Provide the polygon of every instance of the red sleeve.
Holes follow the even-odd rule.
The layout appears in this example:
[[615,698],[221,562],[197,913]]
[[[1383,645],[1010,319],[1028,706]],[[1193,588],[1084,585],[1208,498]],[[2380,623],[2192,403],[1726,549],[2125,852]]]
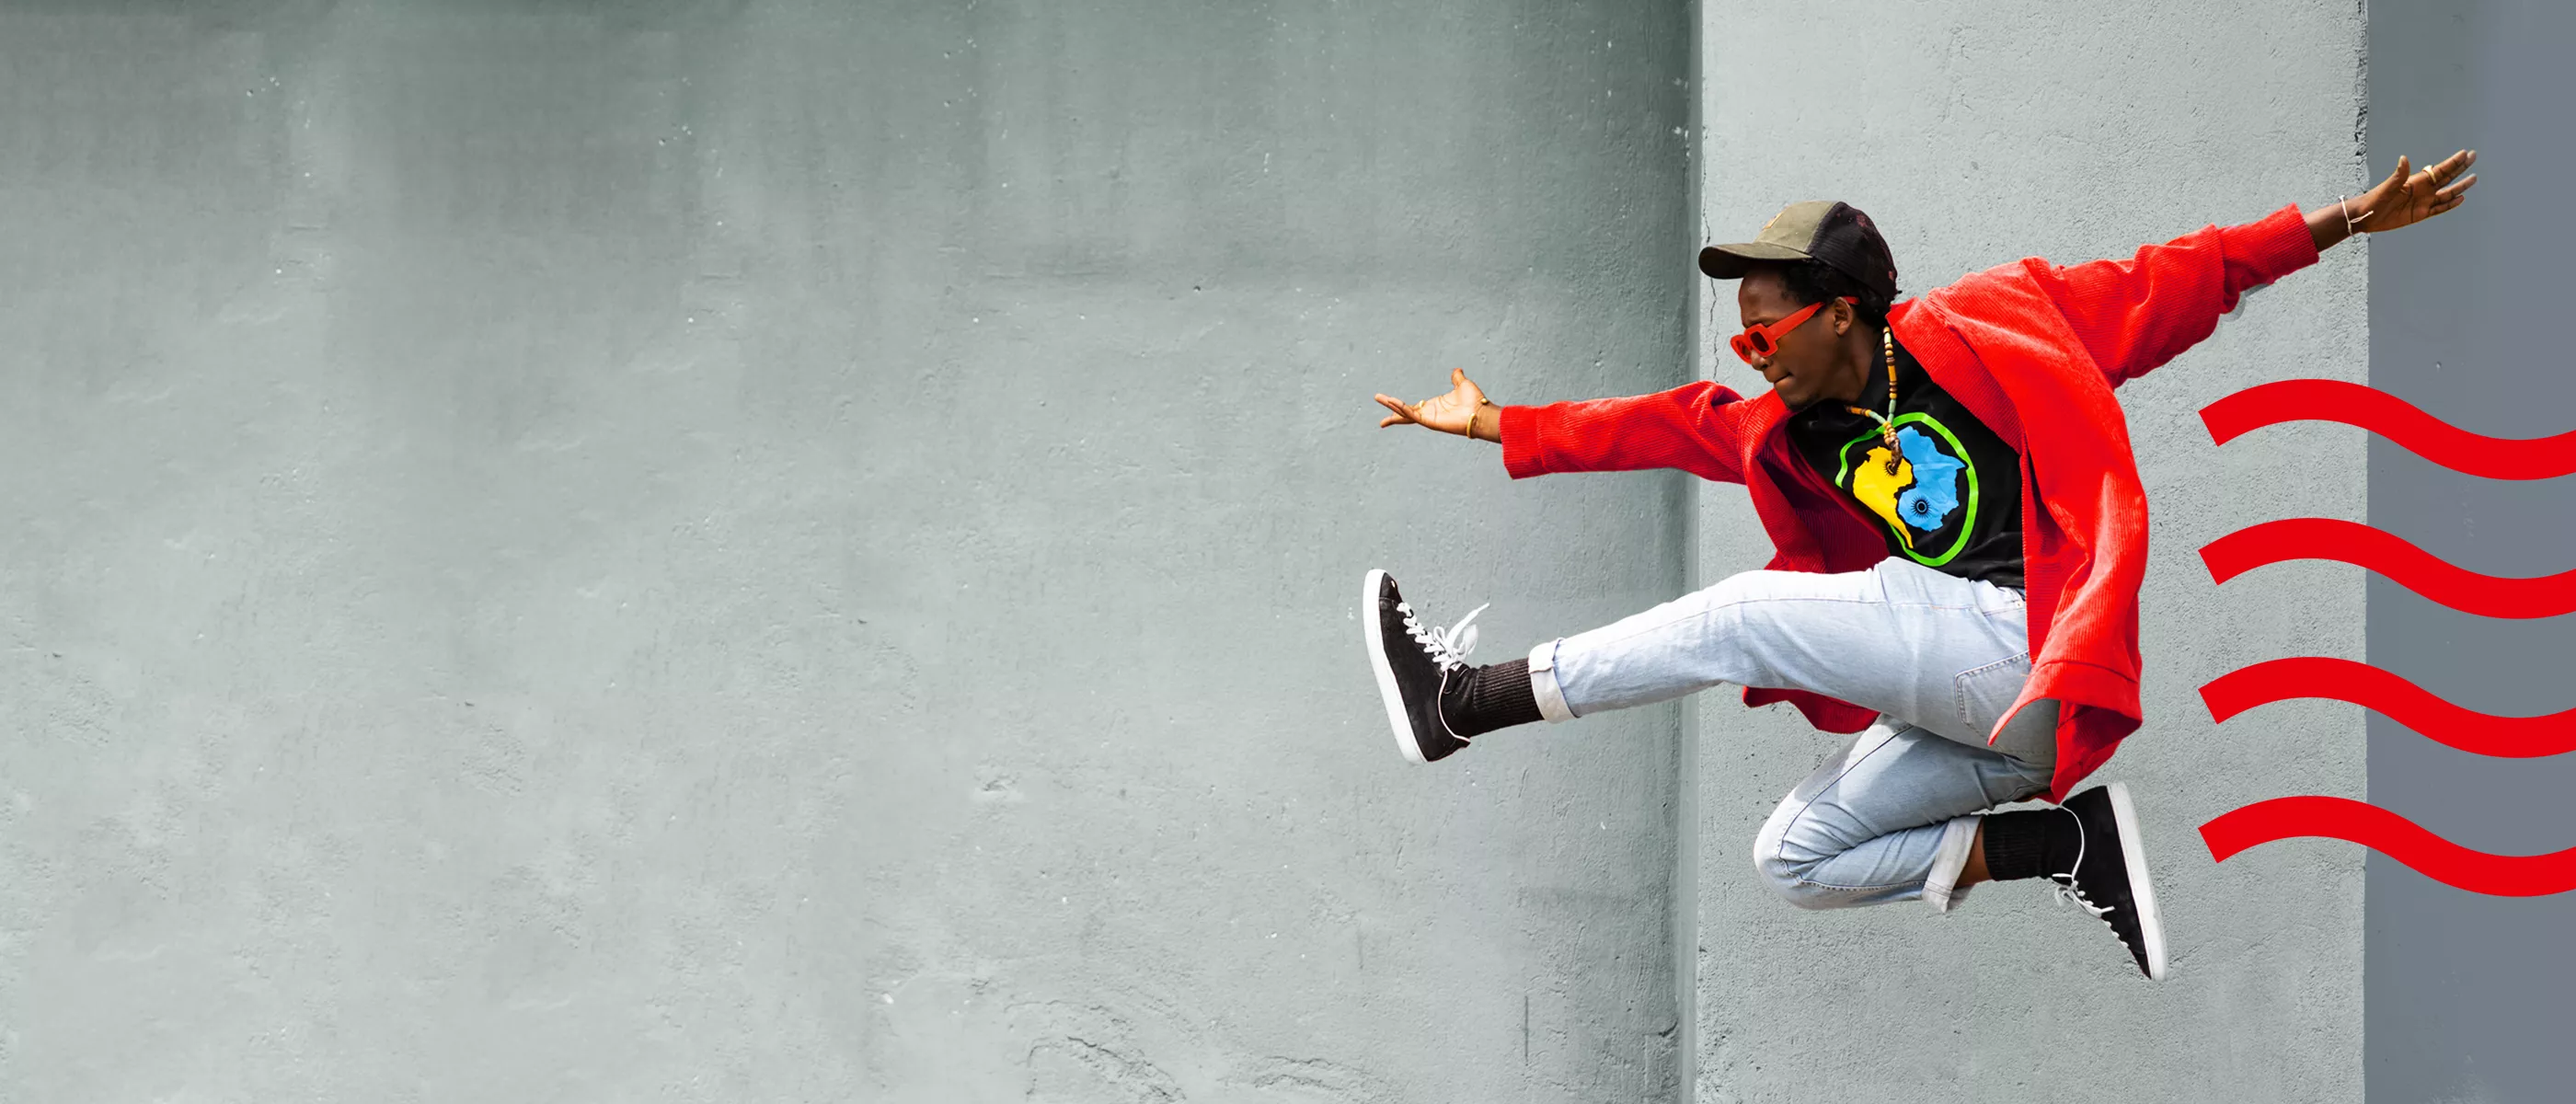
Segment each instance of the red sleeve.
[[1743,483],[1736,419],[1725,416],[1739,397],[1734,391],[1705,381],[1657,394],[1566,402],[1540,406],[1505,406],[1501,412],[1500,434],[1506,468],[1514,479],[1553,473],[1677,468],[1716,481]]
[[2036,259],[2024,264],[2072,327],[2114,387],[2153,370],[2213,333],[2220,317],[2235,308],[2241,293],[2314,263],[2319,255],[2301,212],[2293,204],[2249,225],[2203,228],[2166,243],[2144,247],[2132,259],[2057,266]]

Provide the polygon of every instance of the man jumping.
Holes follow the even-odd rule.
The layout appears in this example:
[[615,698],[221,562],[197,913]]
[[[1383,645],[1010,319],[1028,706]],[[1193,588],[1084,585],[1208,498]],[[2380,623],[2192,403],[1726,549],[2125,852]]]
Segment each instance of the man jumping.
[[[1754,399],[1707,381],[1648,396],[1497,407],[1459,370],[1450,393],[1412,405],[1380,394],[1385,419],[1500,443],[1509,475],[1672,468],[1744,486],[1777,552],[1770,564],[1603,627],[1538,644],[1523,660],[1470,666],[1468,618],[1443,631],[1415,612],[1383,570],[1367,573],[1362,600],[1366,647],[1400,750],[1417,763],[1440,760],[1494,729],[1664,701],[1724,683],[1742,685],[1748,706],[1789,701],[1819,730],[1859,735],[1791,790],[1756,837],[1755,865],[1767,883],[1799,907],[1836,908],[1920,899],[1945,912],[1979,881],[2043,878],[2113,930],[2147,978],[2166,976],[2166,943],[2129,793],[2121,782],[2073,792],[2140,723],[2139,591],[2146,565],[2147,504],[2114,390],[2205,339],[2244,292],[2307,266],[2351,233],[2395,230],[2456,208],[2476,179],[2465,150],[2420,173],[2405,160],[2369,193],[2303,212],[2291,205],[2247,226],[2207,227],[2122,260],[2063,266],[2026,258],[1899,304],[1895,263],[1871,219],[1842,202],[1793,203],[1748,243],[1703,248],[1698,265],[1711,278],[1737,280],[1742,330],[1729,343],[1772,387]],[[1987,812],[2035,796],[2058,808]]]

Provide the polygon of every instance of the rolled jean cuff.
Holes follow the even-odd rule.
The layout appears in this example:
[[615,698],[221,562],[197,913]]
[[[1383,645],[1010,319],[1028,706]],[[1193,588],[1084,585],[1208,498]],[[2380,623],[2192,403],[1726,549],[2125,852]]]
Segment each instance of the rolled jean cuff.
[[1535,646],[1529,654],[1527,663],[1532,690],[1543,718],[1551,722],[1564,722],[1575,718],[1566,700],[1554,669],[1556,651],[1560,640],[1550,640]]
[[1947,821],[1922,893],[1922,899],[1938,912],[1947,912],[1964,899],[1969,887],[1957,886],[1971,852],[1981,820],[1977,815],[1963,815]]

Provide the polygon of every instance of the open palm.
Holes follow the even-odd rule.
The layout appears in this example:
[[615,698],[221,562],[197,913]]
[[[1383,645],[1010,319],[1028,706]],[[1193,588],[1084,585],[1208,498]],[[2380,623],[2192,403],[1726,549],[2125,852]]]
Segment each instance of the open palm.
[[1448,394],[1409,404],[1384,394],[1375,395],[1376,401],[1393,412],[1379,423],[1381,428],[1408,422],[1441,431],[1461,435],[1469,434],[1474,414],[1486,400],[1480,388],[1465,376],[1463,369],[1452,369],[1453,390]]

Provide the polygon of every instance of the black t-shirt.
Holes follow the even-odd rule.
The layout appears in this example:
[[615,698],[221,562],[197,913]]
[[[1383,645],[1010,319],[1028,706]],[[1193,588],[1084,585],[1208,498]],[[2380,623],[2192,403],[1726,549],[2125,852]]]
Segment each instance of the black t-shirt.
[[[1798,453],[1824,478],[1882,521],[1889,552],[1952,575],[2015,589],[2024,587],[2019,455],[1934,381],[1900,344],[1895,425],[1900,453],[1894,474],[1887,472],[1888,451],[1877,419],[1853,413],[1843,404],[1826,399],[1793,416],[1786,425]],[[1887,401],[1883,359],[1860,403],[1884,415]]]

